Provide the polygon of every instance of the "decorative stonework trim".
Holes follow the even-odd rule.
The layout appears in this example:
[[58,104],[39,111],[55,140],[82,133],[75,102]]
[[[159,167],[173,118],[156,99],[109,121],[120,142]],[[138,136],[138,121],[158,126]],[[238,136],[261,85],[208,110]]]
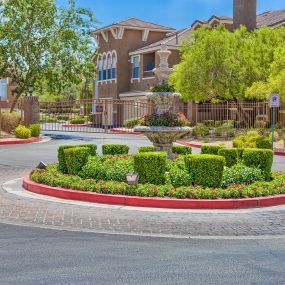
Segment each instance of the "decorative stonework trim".
[[122,39],[124,34],[124,29],[125,28],[121,27],[118,29],[118,39]]
[[108,31],[104,32],[103,30],[101,33],[101,34],[103,38],[105,41],[106,42],[108,42]]
[[146,29],[142,31],[142,41],[147,41],[149,33],[149,29]]
[[116,28],[111,28],[111,32],[114,38],[114,39],[118,39],[118,29]]

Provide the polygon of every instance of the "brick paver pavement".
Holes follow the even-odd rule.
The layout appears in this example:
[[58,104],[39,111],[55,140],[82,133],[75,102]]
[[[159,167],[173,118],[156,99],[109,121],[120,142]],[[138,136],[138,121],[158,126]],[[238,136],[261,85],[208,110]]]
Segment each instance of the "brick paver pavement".
[[[154,212],[133,210],[86,207],[25,198],[6,193],[1,188],[0,193],[0,222],[31,225],[49,227],[70,230],[83,230],[97,232],[128,234],[151,234],[155,235],[196,236],[261,236],[268,235],[273,236],[285,234],[285,207],[277,208],[273,208],[269,210],[248,212],[239,211],[226,213],[209,212],[205,213],[173,212]],[[13,167],[0,165],[0,181],[1,185],[5,182],[12,179],[22,177],[28,173],[31,169],[27,167]]]

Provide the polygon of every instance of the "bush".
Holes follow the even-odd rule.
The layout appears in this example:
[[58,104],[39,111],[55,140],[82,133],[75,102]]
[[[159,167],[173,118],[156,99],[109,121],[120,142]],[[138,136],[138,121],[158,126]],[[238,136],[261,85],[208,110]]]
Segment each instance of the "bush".
[[148,152],[144,153],[139,153],[134,155],[134,169],[139,175],[139,179],[140,183],[150,183],[158,185],[160,184],[164,184],[165,182],[165,173],[167,169],[167,154],[163,152]]
[[257,168],[261,170],[265,180],[270,180],[271,178],[271,172],[273,161],[273,152],[272,150],[258,149],[245,149],[243,153],[243,164],[249,167],[253,167]]
[[230,148],[223,148],[218,151],[218,155],[223,156],[225,159],[226,165],[227,167],[231,167],[237,164],[238,163],[239,155],[238,149],[234,148],[228,149]]
[[66,164],[68,171],[69,174],[74,175],[78,175],[84,166],[87,162],[90,155],[90,149],[87,147],[74,147],[70,148],[64,149],[64,155]]
[[263,179],[262,173],[260,169],[247,167],[243,165],[239,164],[225,170],[224,172],[221,186],[223,187],[227,187],[231,184],[246,184],[248,185],[253,183],[254,182],[258,181],[262,181]]
[[256,131],[250,131],[246,134],[248,135],[241,135],[237,137],[233,140],[233,146],[237,148],[256,148],[256,142],[259,137],[258,132]]
[[77,147],[87,147],[89,150],[89,155],[92,156],[96,156],[97,146],[98,145],[92,144],[86,144],[82,145],[74,146],[69,145],[61,146],[58,149],[58,154],[59,170],[63,173],[68,173],[68,169],[66,163],[65,155],[64,150]]
[[148,152],[155,152],[155,150],[156,152],[155,147],[151,146],[144,146],[139,148],[139,153]]
[[70,124],[82,124],[86,123],[86,119],[83,117],[74,117],[76,118],[72,118],[70,121]]
[[272,138],[268,136],[264,136],[257,138],[256,143],[256,147],[260,149],[272,149]]
[[58,115],[57,118],[57,120],[62,121],[68,121],[69,119],[69,115]]
[[186,123],[179,114],[171,113],[167,112],[163,114],[154,114],[145,116],[143,124],[146,126],[154,126],[175,127],[181,127],[185,126]]
[[124,145],[107,144],[102,146],[102,151],[103,155],[127,155],[129,151],[129,146],[125,145]]
[[194,137],[204,137],[208,135],[209,135],[210,129],[210,127],[208,127],[203,124],[198,124],[193,128],[192,133]]
[[22,125],[19,125],[15,130],[15,134],[17,138],[23,139],[27,139],[31,137],[31,131],[29,129]]
[[124,120],[123,125],[125,128],[135,128],[133,127],[138,126],[142,124],[143,120],[144,119],[134,118],[132,119],[130,119]]
[[29,126],[30,132],[31,130],[31,135],[32,137],[36,137],[36,138],[40,136],[41,130],[41,128],[39,124],[32,124]]
[[15,112],[9,113],[11,112],[3,112],[1,115],[1,129],[6,132],[9,133],[13,132],[20,123],[21,121],[21,116],[19,113]]
[[192,147],[190,146],[173,146],[172,148],[172,152],[176,154],[183,155],[192,154]]
[[195,185],[202,185],[208,187],[220,187],[222,180],[223,173],[225,162],[224,157],[216,155],[198,154],[200,155],[187,155],[185,158],[185,162],[186,168],[191,175],[192,175],[193,179]]
[[107,181],[109,180],[122,182],[126,182],[126,175],[129,173],[134,171],[133,160],[129,158],[127,159],[116,158],[112,157],[111,159],[104,159],[98,156],[94,157],[89,157],[87,164],[85,165],[80,173],[80,177],[87,179],[91,178],[97,180],[102,180]]
[[186,169],[181,169],[181,168],[177,166],[173,166],[170,168],[169,175],[169,181],[174,187],[189,186],[193,184],[193,180],[191,174],[186,171]]
[[219,151],[219,150],[224,149],[224,146],[216,146],[208,145],[210,146],[203,145],[205,146],[202,146],[201,150],[201,154],[207,154],[218,155]]

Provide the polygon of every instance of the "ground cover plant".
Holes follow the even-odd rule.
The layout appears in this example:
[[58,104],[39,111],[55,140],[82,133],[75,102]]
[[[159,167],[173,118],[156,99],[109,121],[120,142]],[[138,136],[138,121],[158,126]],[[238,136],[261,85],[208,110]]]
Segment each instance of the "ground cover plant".
[[[180,155],[174,160],[168,160],[165,152],[140,152],[134,155],[106,155],[100,156],[96,155],[96,145],[81,145],[79,146],[63,146],[59,148],[59,163],[49,166],[44,170],[37,169],[32,172],[31,179],[36,182],[44,184],[78,190],[109,194],[118,194],[134,196],[159,197],[172,197],[180,199],[190,198],[195,199],[222,199],[254,197],[281,194],[285,193],[285,174],[271,172],[273,154],[271,150],[251,149],[232,149],[228,151],[224,148],[219,150],[218,154]],[[139,184],[131,186],[127,184],[126,175],[136,171],[139,175]]]

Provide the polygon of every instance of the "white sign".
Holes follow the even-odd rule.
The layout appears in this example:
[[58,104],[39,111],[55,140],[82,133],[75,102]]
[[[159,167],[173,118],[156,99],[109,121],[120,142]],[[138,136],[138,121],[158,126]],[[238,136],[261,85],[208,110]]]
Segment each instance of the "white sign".
[[280,94],[271,94],[270,97],[270,107],[272,108],[276,108],[280,107]]

